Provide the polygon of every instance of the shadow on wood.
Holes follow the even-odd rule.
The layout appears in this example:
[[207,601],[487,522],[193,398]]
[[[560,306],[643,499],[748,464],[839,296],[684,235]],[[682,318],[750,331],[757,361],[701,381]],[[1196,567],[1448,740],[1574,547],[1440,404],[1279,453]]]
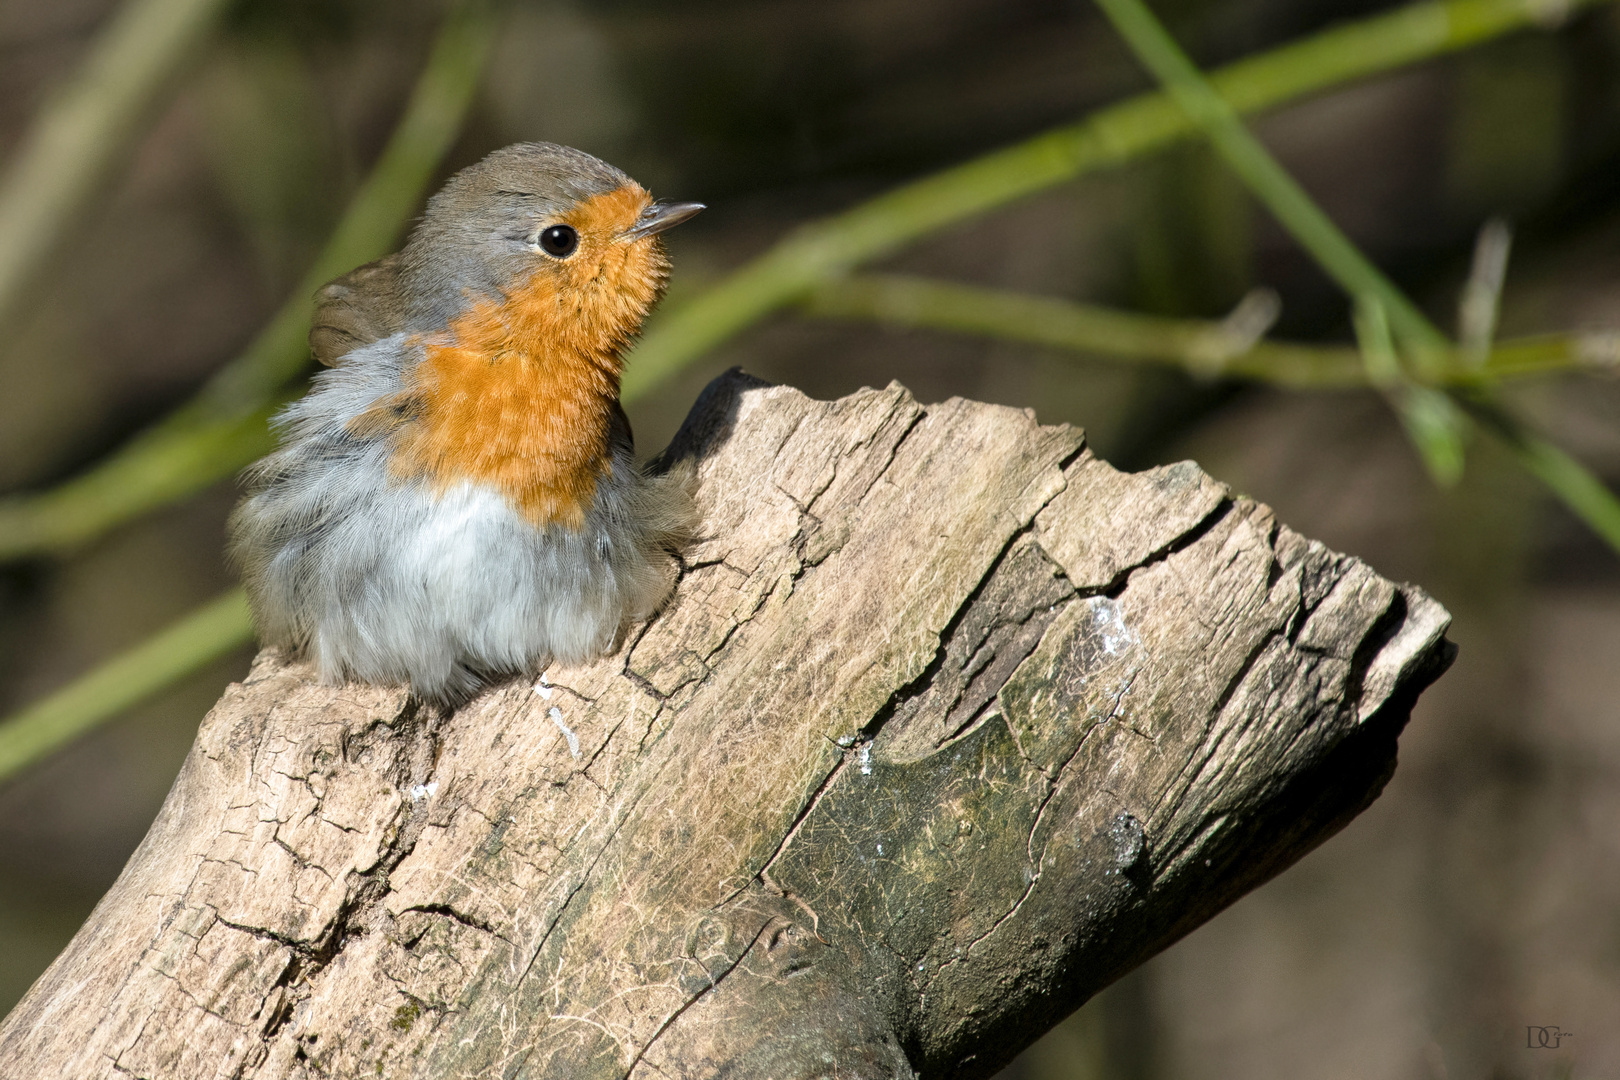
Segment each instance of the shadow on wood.
[[731,373],[707,389],[667,455],[697,458],[704,526],[669,608],[609,659],[493,690],[444,718],[387,689],[316,686],[305,669],[266,653],[212,711],[151,833],[83,930],[0,1029],[0,1075],[70,1077],[692,1077],[802,1078],[985,1077],[1099,989],[1318,845],[1374,799],[1395,765],[1396,739],[1417,694],[1450,663],[1446,613],[1430,598],[1295,534],[1186,463],[1127,476],[1090,455],[1078,430],[1038,426],[1027,413],[962,400],[922,407],[900,386],[823,403]]

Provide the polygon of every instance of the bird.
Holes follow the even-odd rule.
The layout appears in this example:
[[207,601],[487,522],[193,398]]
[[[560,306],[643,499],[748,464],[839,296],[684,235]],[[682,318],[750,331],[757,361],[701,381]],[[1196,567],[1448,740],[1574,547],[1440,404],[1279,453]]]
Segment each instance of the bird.
[[279,445],[244,473],[245,494],[229,519],[229,555],[241,574],[260,641],[309,660],[323,683],[405,684],[424,702],[456,708],[491,683],[608,654],[629,627],[654,615],[673,588],[679,551],[696,523],[690,467],[658,470],[638,464],[619,392],[625,353],[664,291],[670,268],[660,235],[705,208],[698,202],[659,202],[621,170],[570,146],[530,141],[505,147],[453,175],[431,199],[400,251],[350,272],[318,290],[309,341],[321,365],[307,393],[273,418]]

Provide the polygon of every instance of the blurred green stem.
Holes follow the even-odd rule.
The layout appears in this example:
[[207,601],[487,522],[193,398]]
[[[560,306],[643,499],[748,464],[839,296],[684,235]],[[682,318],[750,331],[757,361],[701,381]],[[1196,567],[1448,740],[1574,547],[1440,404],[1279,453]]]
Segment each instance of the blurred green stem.
[[[429,147],[448,147],[487,50],[489,25],[485,16],[453,15],[391,148],[400,144],[412,116],[437,117],[442,144],[425,134],[414,139],[421,182],[367,185],[306,284],[241,358],[214,378],[197,399],[92,472],[50,493],[0,504],[0,559],[67,546],[214,481],[259,454],[265,398],[304,367],[307,294],[327,277],[382,254],[402,227],[409,204],[395,215],[359,203],[391,197],[412,205],[439,155],[427,161]],[[883,257],[913,241],[1060,183],[1135,159],[1196,133],[1197,127],[1170,96],[1152,92],[1099,111],[1086,119],[899,188],[842,214],[802,228],[710,289],[655,321],[636,350],[622,391],[626,401],[645,394],[719,343],[863,263]],[[1471,46],[1545,21],[1546,0],[1430,0],[1332,30],[1232,65],[1212,77],[1215,89],[1238,114],[1269,108],[1385,71]],[[74,702],[73,730],[83,731],[113,716],[132,699],[102,667],[21,715],[37,731],[37,715],[53,702]],[[247,625],[242,621],[214,634],[155,639],[140,648],[143,662],[169,679],[206,661],[220,642],[244,640]],[[428,108],[420,99],[431,92],[456,105]],[[465,38],[456,39],[457,18],[466,20]],[[371,220],[374,233],[348,221]],[[15,719],[0,726],[2,732],[14,731]]]
[[463,3],[448,16],[389,143],[316,260],[287,301],[241,355],[219,370],[189,402],[80,476],[44,493],[0,499],[0,560],[68,548],[88,540],[125,521],[196,492],[265,453],[272,445],[265,417],[292,392],[284,389],[308,364],[307,332],[313,292],[329,279],[392,250],[458,133],[480,78],[493,39],[494,21],[483,3]]
[[[492,32],[488,16],[470,7],[451,17],[389,150],[309,277],[241,358],[220,372],[192,402],[85,474],[47,492],[0,501],[0,560],[68,548],[143,513],[201,489],[254,459],[270,445],[258,415],[270,394],[306,367],[307,295],[325,279],[386,252],[454,133],[476,80]],[[919,181],[795,233],[703,294],[655,320],[634,354],[622,393],[627,402],[640,396],[726,338],[854,266],[890,253],[917,238],[1086,173],[1137,158],[1192,134],[1196,129],[1168,95],[1146,94],[1099,111],[1087,119]],[[1215,85],[1238,112],[1268,108],[1390,69],[1469,46],[1536,23],[1544,15],[1540,0],[1431,0],[1332,30],[1232,65],[1215,76]]]
[[69,81],[54,92],[20,142],[0,176],[0,326],[7,322],[25,287],[57,247],[136,138],[160,96],[218,20],[226,0],[125,0],[91,44],[88,53]]
[[1141,0],[1095,0],[1139,59],[1165,87],[1183,112],[1208,137],[1222,157],[1289,232],[1351,296],[1375,296],[1383,306],[1396,336],[1439,352],[1449,347],[1445,338],[1402,292],[1358,249],[1248,129],[1231,103],[1193,64]]
[[483,73],[494,39],[497,23],[485,0],[463,0],[453,6],[437,35],[424,68],[386,147],[321,251],[289,299],[243,354],[218,371],[197,395],[194,406],[217,414],[255,410],[309,366],[307,338],[314,292],[331,279],[395,250],[441,163],[459,135]]
[[[826,220],[802,228],[701,295],[655,320],[632,356],[623,387],[627,401],[646,393],[706,352],[767,315],[802,297],[819,283],[894,252],[913,241],[1019,199],[1102,168],[1122,164],[1197,133],[1198,127],[1167,93],[1149,93],[1103,109],[1083,120],[914,182]],[[1547,0],[1430,0],[1337,28],[1230,65],[1210,77],[1216,91],[1235,114],[1263,110],[1407,64],[1466,48],[1513,31],[1546,22]]]
[[[1164,85],[1182,111],[1201,129],[1224,160],[1274,216],[1360,306],[1372,305],[1423,375],[1433,377],[1442,356],[1450,351],[1450,342],[1382,271],[1365,256],[1246,127],[1239,115],[1181,49],[1142,0],[1096,0],[1141,63]],[[1464,459],[1463,438],[1464,421],[1453,404],[1432,389],[1413,384],[1386,389],[1386,394],[1437,483],[1449,486],[1460,477]]]
[[1577,460],[1510,415],[1499,405],[1483,397],[1462,395],[1459,399],[1464,409],[1485,429],[1501,440],[1512,452],[1521,465],[1557,495],[1567,508],[1586,524],[1613,549],[1620,553],[1620,500],[1597,478]]
[[[1030,343],[1093,355],[1102,360],[1146,361],[1181,367],[1194,374],[1231,376],[1300,389],[1346,389],[1376,385],[1356,347],[1250,340],[1225,321],[1186,320],[1136,314],[1056,298],[901,275],[861,274],[821,284],[800,303],[798,311],[813,317],[869,320],[896,326],[927,328]],[[1610,370],[1590,359],[1579,336],[1543,335],[1497,343],[1480,367],[1453,350],[1445,355],[1437,377],[1447,384],[1470,386],[1496,379],[1581,370]]]
[[[1138,58],[1171,91],[1185,112],[1201,127],[1223,157],[1264,204],[1363,310],[1374,309],[1417,360],[1418,382],[1395,373],[1403,381],[1386,392],[1435,477],[1442,483],[1460,476],[1462,412],[1452,398],[1424,383],[1435,377],[1444,358],[1455,351],[1447,338],[1361,253],[1247,129],[1141,0],[1096,0]],[[1578,462],[1489,401],[1487,386],[1474,389],[1470,413],[1491,417],[1489,428],[1503,440],[1524,466],[1620,553],[1620,500]]]
[[236,588],[197,609],[135,647],[102,664],[46,698],[0,722],[0,785],[120,712],[252,640],[252,630],[244,594]]

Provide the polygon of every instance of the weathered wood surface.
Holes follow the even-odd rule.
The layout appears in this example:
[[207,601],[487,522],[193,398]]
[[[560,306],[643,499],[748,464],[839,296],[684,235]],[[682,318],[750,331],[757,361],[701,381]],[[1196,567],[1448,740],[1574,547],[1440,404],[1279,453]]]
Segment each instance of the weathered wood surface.
[[1418,692],[1450,662],[1446,614],[1432,599],[1300,537],[1186,463],[1126,476],[1088,453],[1078,430],[1038,426],[1025,412],[957,400],[923,408],[898,386],[824,403],[732,375],[709,388],[671,452],[697,457],[704,525],[669,609],[610,659],[486,693],[450,718],[418,708],[397,690],[314,685],[305,669],[265,654],[212,711],[152,831],[80,934],[0,1029],[3,1078],[628,1077],[984,1077],[1088,996],[1302,855],[1372,801],[1393,768],[1397,735]]

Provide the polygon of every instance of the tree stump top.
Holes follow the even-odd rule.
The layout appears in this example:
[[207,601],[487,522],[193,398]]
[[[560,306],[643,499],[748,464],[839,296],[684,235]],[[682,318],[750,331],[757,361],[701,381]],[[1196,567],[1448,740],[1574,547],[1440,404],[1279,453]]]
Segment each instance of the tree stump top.
[[824,403],[732,373],[708,388],[665,456],[695,458],[704,523],[668,609],[601,662],[494,689],[448,717],[419,706],[398,689],[317,686],[305,667],[265,653],[210,713],[153,829],[79,936],[0,1028],[0,1075],[80,1077],[691,1077],[985,1077],[1091,994],[1318,845],[1374,799],[1393,768],[1397,736],[1418,693],[1450,663],[1446,612],[1425,594],[1300,537],[1187,463],[1123,475],[1089,453],[1077,429],[1039,426],[1027,412],[958,400],[922,407],[899,385]]

